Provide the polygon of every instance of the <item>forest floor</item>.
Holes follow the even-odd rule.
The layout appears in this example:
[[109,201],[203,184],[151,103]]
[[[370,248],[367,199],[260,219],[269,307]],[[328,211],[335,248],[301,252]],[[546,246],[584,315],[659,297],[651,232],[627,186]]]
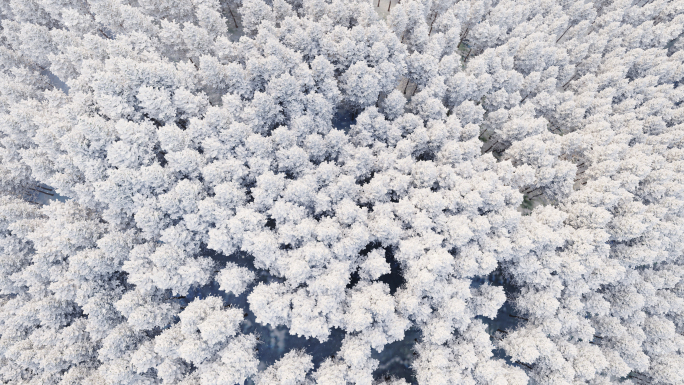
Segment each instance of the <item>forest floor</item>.
[[376,0],[373,4],[376,11],[382,19],[386,21],[390,13],[391,8],[400,2],[400,0],[380,0],[379,4]]

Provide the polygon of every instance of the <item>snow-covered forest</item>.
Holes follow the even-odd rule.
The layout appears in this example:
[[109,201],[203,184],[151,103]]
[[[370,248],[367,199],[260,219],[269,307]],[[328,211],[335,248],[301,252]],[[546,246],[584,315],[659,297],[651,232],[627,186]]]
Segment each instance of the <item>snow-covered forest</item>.
[[0,380],[3,384],[366,385],[684,384],[684,86],[684,0],[23,0],[0,0]]

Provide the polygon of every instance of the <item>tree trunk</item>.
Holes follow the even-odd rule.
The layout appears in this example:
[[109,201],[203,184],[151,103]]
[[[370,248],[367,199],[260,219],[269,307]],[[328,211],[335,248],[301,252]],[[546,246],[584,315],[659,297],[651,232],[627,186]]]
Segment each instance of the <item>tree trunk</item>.
[[466,37],[468,32],[469,32],[469,26],[465,31],[463,35],[457,46],[458,48],[458,45],[459,45],[464,41]]
[[233,20],[234,20],[235,28],[239,28],[234,15],[233,14],[231,9],[229,7],[228,9],[231,15]]
[[409,84],[409,80],[407,78],[407,82],[404,90],[403,93],[406,94],[406,91]]
[[563,33],[556,41],[557,44],[567,32],[572,26],[572,24],[568,26],[568,27]]
[[464,64],[466,62],[472,51],[472,48],[471,48],[468,53],[468,54],[464,60]]
[[387,11],[389,12],[390,10],[391,4],[391,0],[389,2]]
[[54,194],[52,194],[45,192],[35,189],[28,187],[29,190],[31,190],[41,193],[52,196],[54,196]]
[[191,56],[189,59],[194,65],[198,70],[199,68],[199,67],[192,58]]
[[575,75],[562,86],[562,88],[564,88],[577,76],[577,72]]
[[380,0],[378,0],[377,6],[378,8],[380,4]]
[[437,15],[435,15],[430,25],[429,35],[430,37],[433,26],[434,22],[436,21]]
[[488,148],[485,152],[486,153],[487,153],[492,150],[493,150],[494,146],[500,142],[498,140]]

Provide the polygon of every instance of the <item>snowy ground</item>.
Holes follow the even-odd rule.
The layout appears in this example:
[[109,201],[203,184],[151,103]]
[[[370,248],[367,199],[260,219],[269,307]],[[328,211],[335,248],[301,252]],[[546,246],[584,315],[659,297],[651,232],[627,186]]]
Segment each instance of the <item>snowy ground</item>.
[[234,42],[238,41],[240,37],[244,35],[244,31],[241,19],[240,14],[235,7],[229,7],[228,3],[224,3],[222,9],[223,17],[227,20],[228,34],[228,38]]
[[58,77],[50,71],[48,70],[43,70],[45,71],[41,71],[41,75],[46,75],[52,84],[52,85],[61,90],[66,94],[68,95],[69,89],[69,87]]
[[24,190],[22,198],[27,201],[42,205],[50,204],[50,201],[55,200],[65,202],[68,198],[57,193],[50,187],[45,185],[37,185],[28,187]]
[[334,128],[341,130],[347,133],[352,125],[356,123],[356,121],[351,111],[343,109],[339,109],[333,117],[332,123]]
[[383,20],[387,20],[387,18],[390,12],[388,10],[388,6],[390,9],[401,1],[397,0],[380,0],[379,7],[377,0],[376,0],[372,3],[374,7],[374,8],[379,15]]

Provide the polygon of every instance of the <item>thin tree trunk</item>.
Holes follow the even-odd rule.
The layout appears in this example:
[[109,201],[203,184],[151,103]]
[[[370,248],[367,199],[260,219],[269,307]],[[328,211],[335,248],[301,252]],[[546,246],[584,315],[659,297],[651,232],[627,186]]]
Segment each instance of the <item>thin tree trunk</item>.
[[409,80],[407,78],[407,82],[404,90],[403,93],[406,94],[406,91],[409,84]]
[[550,126],[555,129],[558,133],[562,135],[563,134],[565,133],[559,128],[553,125]]
[[472,51],[472,48],[471,48],[468,53],[468,54],[464,60],[464,64],[466,62]]
[[194,65],[198,70],[199,68],[199,67],[192,58],[192,57],[189,58],[190,60]]
[[413,96],[415,93],[418,87],[418,85],[417,83],[413,91],[411,96]]
[[405,33],[405,32],[402,33],[401,42],[402,44],[404,41]]
[[431,30],[432,32],[434,22],[436,21],[437,15],[435,15],[430,25],[429,36],[431,35]]
[[377,6],[378,8],[380,4],[380,0],[378,0]]
[[233,20],[234,20],[235,27],[238,28],[239,28],[234,15],[232,12],[232,11],[229,7],[228,9],[231,15]]
[[575,79],[575,78],[578,74],[576,73],[575,75],[562,86],[562,88],[565,88],[571,81]]
[[465,39],[467,35],[467,34],[469,31],[469,26],[465,31],[462,37],[457,46],[461,44]]
[[568,26],[568,27],[563,33],[556,41],[557,44],[567,32],[572,26],[572,24]]
[[29,190],[37,191],[37,192],[52,196],[54,196],[54,194],[52,194],[45,192],[35,189],[28,187]]
[[[500,329],[495,330],[505,334],[507,334],[509,333],[505,331]],[[497,340],[501,341],[504,339],[502,338],[497,338]]]
[[486,153],[487,153],[492,150],[494,149],[492,148],[496,147],[494,146],[500,142],[498,140],[488,148],[485,152]]
[[391,0],[389,2],[387,11],[389,12],[390,10],[391,4]]
[[520,104],[522,104],[532,92],[529,92],[520,102]]

